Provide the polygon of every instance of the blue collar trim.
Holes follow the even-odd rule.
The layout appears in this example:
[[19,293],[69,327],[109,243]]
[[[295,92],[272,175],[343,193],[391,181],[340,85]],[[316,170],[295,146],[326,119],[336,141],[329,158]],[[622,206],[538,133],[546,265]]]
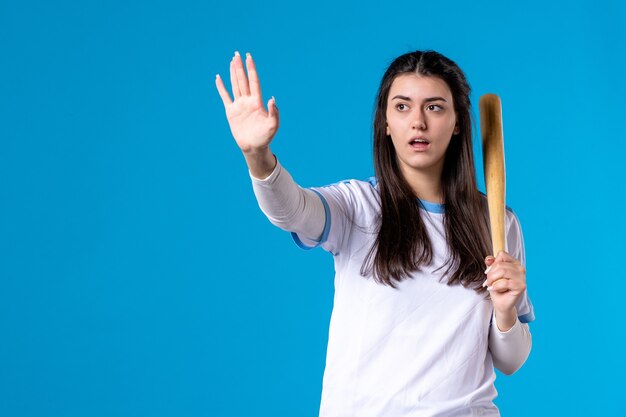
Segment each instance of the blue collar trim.
[[426,211],[434,213],[441,214],[445,213],[445,204],[440,204],[418,199],[418,200],[420,204]]

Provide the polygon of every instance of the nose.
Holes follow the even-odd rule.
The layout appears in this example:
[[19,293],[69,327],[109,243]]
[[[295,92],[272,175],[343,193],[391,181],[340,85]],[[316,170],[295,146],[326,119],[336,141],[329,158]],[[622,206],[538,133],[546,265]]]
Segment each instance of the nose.
[[427,126],[426,125],[426,119],[422,109],[419,109],[415,112],[411,127],[414,129],[421,130],[426,130]]

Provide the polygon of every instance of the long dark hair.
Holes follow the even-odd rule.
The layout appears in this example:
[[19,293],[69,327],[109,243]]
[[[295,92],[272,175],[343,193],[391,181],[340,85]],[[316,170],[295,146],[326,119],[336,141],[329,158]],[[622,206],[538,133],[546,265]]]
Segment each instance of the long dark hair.
[[378,282],[395,287],[396,283],[408,277],[410,273],[432,263],[433,255],[432,245],[419,211],[419,200],[401,172],[393,144],[386,132],[387,121],[386,114],[389,91],[395,78],[402,74],[414,73],[424,76],[438,77],[446,82],[452,93],[459,134],[453,135],[445,155],[442,176],[443,197],[445,205],[444,224],[450,255],[443,275],[448,275],[448,285],[461,284],[480,293],[485,291],[481,284],[484,280],[484,256],[490,253],[491,246],[484,199],[477,188],[473,156],[470,93],[471,89],[462,71],[455,62],[434,51],[415,51],[396,58],[385,72],[379,88],[375,107],[374,124],[374,162],[381,200],[381,214],[377,237],[366,258],[361,269],[362,276],[372,274]]

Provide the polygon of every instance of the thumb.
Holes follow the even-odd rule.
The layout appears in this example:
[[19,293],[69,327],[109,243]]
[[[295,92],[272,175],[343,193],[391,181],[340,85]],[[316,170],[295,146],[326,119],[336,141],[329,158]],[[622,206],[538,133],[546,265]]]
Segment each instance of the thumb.
[[270,117],[274,118],[274,117],[278,118],[278,108],[276,105],[276,100],[274,96],[272,96],[268,101],[268,112]]

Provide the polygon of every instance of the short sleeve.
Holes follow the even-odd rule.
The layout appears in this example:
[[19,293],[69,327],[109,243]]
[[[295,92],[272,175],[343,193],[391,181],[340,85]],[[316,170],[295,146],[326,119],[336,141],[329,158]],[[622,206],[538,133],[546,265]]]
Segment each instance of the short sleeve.
[[[526,262],[523,236],[520,223],[516,215],[511,209],[507,207],[507,233],[506,237],[507,251],[510,255],[519,260],[524,267],[526,267]],[[526,290],[517,303],[516,307],[518,315],[519,321],[523,323],[529,323],[535,319],[533,306]]]
[[352,226],[363,216],[364,207],[368,205],[367,200],[374,199],[376,195],[371,182],[350,180],[327,186],[311,188],[320,198],[323,204],[325,213],[325,226],[320,240],[316,241],[302,237],[296,233],[291,233],[296,245],[304,249],[311,249],[317,247],[321,247],[336,256],[345,249],[348,242]]

